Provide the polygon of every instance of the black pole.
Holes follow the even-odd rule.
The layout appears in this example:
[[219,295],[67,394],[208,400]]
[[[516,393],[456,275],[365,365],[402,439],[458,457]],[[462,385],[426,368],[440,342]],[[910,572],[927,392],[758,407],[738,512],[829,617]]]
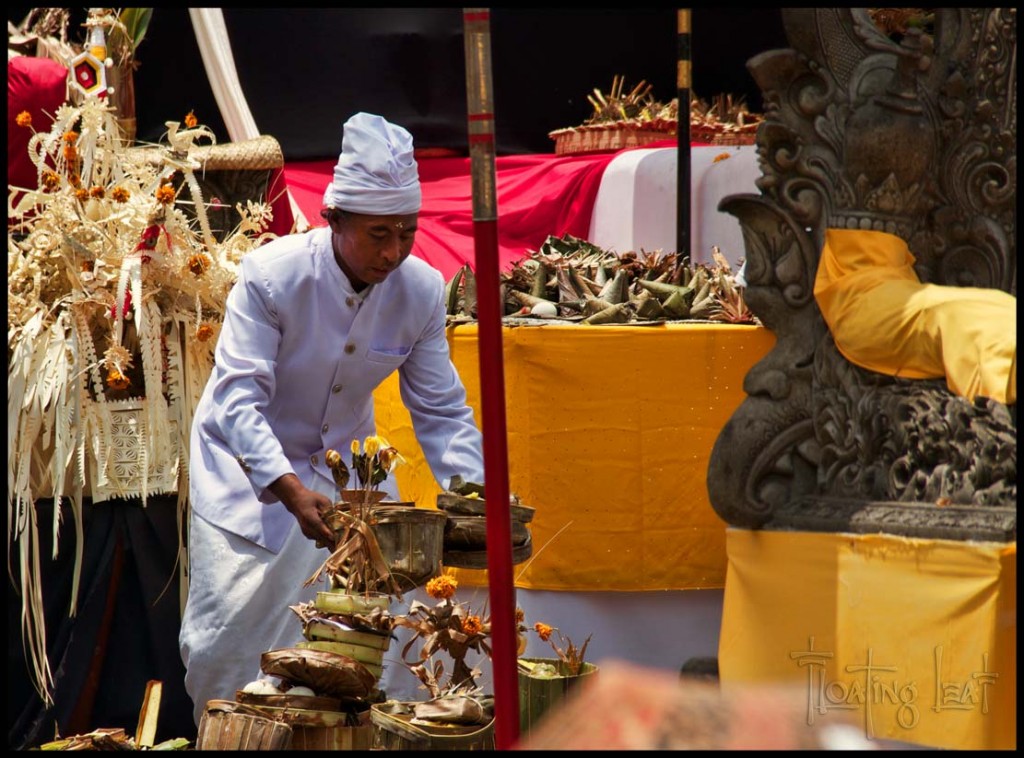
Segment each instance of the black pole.
[[690,208],[691,202],[690,125],[691,73],[691,9],[678,9],[677,44],[678,59],[677,64],[677,97],[678,107],[677,130],[678,137],[677,188],[677,253],[681,256],[690,256]]

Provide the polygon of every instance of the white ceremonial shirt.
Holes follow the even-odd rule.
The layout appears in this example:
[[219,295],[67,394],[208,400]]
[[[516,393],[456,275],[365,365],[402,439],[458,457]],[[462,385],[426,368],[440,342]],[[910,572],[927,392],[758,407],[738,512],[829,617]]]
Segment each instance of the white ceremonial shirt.
[[[224,323],[215,352],[215,367],[198,405],[191,430],[190,497],[195,512],[215,525],[278,553],[294,518],[267,487],[281,476],[292,472],[311,489],[317,475],[333,482],[324,453],[333,447],[348,461],[351,441],[376,433],[372,393],[396,368],[399,372],[401,397],[411,416],[418,441],[435,478],[444,487],[456,473],[471,481],[483,481],[482,439],[460,379],[450,357],[445,328],[445,283],[439,271],[412,255],[361,300],[333,257],[330,228],[325,227],[277,239],[243,257],[239,278],[227,299]],[[393,478],[383,486],[395,496]]]

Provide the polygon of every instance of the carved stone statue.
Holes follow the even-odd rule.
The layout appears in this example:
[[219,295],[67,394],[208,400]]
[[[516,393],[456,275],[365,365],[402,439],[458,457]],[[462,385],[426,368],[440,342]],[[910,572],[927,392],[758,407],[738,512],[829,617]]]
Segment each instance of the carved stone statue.
[[800,8],[781,11],[792,49],[767,51],[747,63],[764,96],[766,117],[757,134],[761,194],[725,197],[719,208],[740,220],[746,248],[747,303],[777,338],[776,346],[745,376],[746,399],[720,433],[708,467],[710,503],[725,522],[740,527],[888,533],[938,538],[1016,540],[1016,407],[981,398],[973,403],[952,393],[942,380],[908,380],[875,373],[850,364],[837,350],[812,294],[818,260],[827,227],[881,231],[903,237],[917,258],[915,270],[922,282],[999,289],[1016,295],[1016,9],[944,8],[934,10],[934,34],[910,27],[898,44],[875,25],[865,8]]

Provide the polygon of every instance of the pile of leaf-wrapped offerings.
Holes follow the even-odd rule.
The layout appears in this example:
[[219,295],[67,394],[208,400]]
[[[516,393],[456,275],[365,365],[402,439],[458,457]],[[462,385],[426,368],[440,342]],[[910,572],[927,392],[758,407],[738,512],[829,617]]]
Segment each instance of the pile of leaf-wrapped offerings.
[[[567,234],[561,237],[549,236],[539,250],[532,251],[501,275],[501,293],[506,321],[522,319],[544,319],[589,325],[698,320],[743,324],[759,323],[744,301],[743,292],[726,258],[715,248],[713,252],[714,264],[695,263],[675,253],[647,252],[617,254]],[[477,291],[475,278],[468,264],[460,269],[447,284],[447,310],[449,325],[477,319]]]

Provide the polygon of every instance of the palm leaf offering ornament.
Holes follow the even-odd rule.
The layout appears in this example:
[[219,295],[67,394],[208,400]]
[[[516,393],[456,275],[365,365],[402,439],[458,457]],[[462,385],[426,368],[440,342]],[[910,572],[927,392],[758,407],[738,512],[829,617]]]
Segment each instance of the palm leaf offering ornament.
[[204,197],[196,177],[205,164],[196,158],[199,142],[216,142],[213,133],[189,114],[185,123],[167,122],[166,143],[128,149],[107,98],[89,97],[79,105],[65,104],[56,110],[50,130],[36,133],[29,112],[18,113],[16,127],[32,130],[27,149],[37,172],[37,186],[8,188],[8,543],[17,557],[22,585],[22,632],[34,683],[41,697],[49,704],[52,679],[46,656],[36,500],[54,497],[52,529],[56,546],[64,505],[70,505],[77,539],[70,612],[74,614],[82,559],[82,501],[138,497],[177,492],[180,521],[186,514],[188,434],[194,410],[213,366],[213,351],[224,314],[224,305],[243,256],[274,236],[266,231],[273,216],[268,203],[249,201],[236,207],[242,221],[217,241],[206,213],[216,199]]
[[[563,128],[550,132],[549,137],[555,141],[555,153],[559,155],[640,147],[650,143],[673,138],[677,135],[679,110],[677,97],[664,104],[653,97],[653,86],[643,80],[627,91],[624,76],[616,75],[607,95],[596,87],[587,98],[594,112],[578,126]],[[743,100],[724,93],[716,96],[708,103],[690,92],[690,135],[692,141],[718,145],[754,144],[757,129],[764,117],[750,111]]]
[[[505,306],[505,322],[510,325],[543,319],[588,325],[653,323],[669,321],[708,321],[739,324],[760,323],[744,302],[743,291],[727,259],[716,246],[712,251],[713,264],[693,264],[690,260],[675,253],[647,252],[617,254],[567,234],[560,237],[550,236],[537,251],[530,251],[501,275],[501,283]],[[476,320],[475,284],[472,270],[466,265],[447,284],[448,324],[452,325]]]

